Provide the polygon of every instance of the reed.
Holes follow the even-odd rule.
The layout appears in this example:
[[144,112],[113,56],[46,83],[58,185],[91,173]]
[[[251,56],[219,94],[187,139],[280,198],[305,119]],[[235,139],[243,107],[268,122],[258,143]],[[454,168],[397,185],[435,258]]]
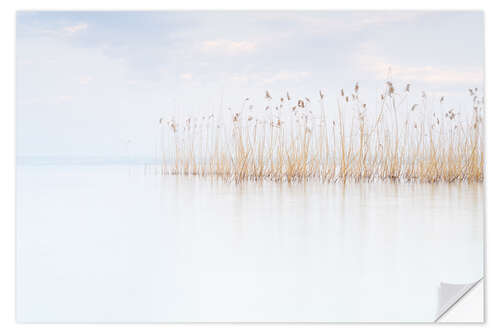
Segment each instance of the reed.
[[265,105],[260,112],[245,100],[240,112],[227,112],[226,117],[219,120],[212,114],[196,118],[160,120],[161,144],[161,173],[215,177],[234,182],[269,180],[279,182],[299,182],[314,180],[325,182],[395,181],[434,183],[441,182],[482,182],[484,175],[484,151],[483,124],[484,100],[478,96],[478,89],[468,90],[472,100],[472,111],[461,114],[452,109],[445,110],[442,96],[436,109],[425,93],[421,95],[419,103],[409,105],[410,85],[399,91],[388,81],[376,107],[371,109],[361,101],[358,83],[349,95],[342,89],[336,97],[336,109],[327,109],[324,102],[327,96],[319,91],[319,109],[315,111],[309,98],[291,98],[290,94],[274,99],[269,91],[265,91]]

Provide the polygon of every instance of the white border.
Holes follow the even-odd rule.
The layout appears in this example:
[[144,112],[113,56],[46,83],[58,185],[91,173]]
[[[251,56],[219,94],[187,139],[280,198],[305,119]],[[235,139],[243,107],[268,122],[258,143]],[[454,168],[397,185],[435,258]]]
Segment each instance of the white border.
[[[107,332],[163,331],[186,332],[205,331],[224,332],[235,330],[246,332],[255,330],[296,332],[301,331],[319,331],[330,332],[339,328],[354,331],[362,330],[392,332],[399,332],[402,328],[409,331],[434,330],[466,331],[481,328],[500,330],[499,319],[494,310],[499,308],[498,293],[498,283],[489,283],[489,281],[500,281],[498,261],[495,254],[500,253],[498,235],[500,221],[498,210],[500,197],[499,190],[499,172],[494,172],[500,169],[498,154],[500,142],[500,45],[497,41],[500,30],[500,13],[498,1],[450,1],[424,0],[405,2],[395,0],[359,1],[353,0],[336,3],[312,0],[303,1],[291,0],[286,1],[256,0],[239,3],[228,0],[215,0],[205,1],[185,0],[172,3],[162,3],[148,0],[134,1],[127,0],[105,1],[91,0],[76,2],[57,0],[31,1],[27,0],[9,1],[4,0],[0,6],[0,39],[2,46],[0,66],[0,104],[0,157],[0,332],[82,332],[86,331]],[[487,322],[484,326],[456,324],[439,325],[383,324],[370,325],[364,324],[178,324],[154,325],[36,325],[15,323],[15,223],[14,219],[15,161],[14,141],[15,45],[15,10],[125,10],[190,9],[334,9],[343,10],[366,9],[451,10],[484,10],[486,29],[486,122],[487,129],[486,170],[486,237],[487,255],[485,287],[486,291],[485,318]]]

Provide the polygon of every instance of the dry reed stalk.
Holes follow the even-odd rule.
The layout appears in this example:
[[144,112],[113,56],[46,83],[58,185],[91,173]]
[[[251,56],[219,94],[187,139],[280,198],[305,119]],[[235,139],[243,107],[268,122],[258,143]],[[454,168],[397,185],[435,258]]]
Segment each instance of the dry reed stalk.
[[[410,107],[408,100],[410,93],[409,85],[399,93],[391,82],[387,82],[385,92],[381,95],[379,110],[371,114],[367,105],[361,102],[358,82],[354,88],[354,92],[349,96],[342,89],[337,99],[337,110],[329,110],[325,105],[326,93],[319,91],[319,114],[314,113],[311,100],[306,97],[293,100],[288,92],[274,104],[270,92],[266,90],[264,116],[254,114],[253,105],[247,106],[245,100],[240,112],[230,114],[230,121],[217,122],[213,115],[200,119],[188,118],[183,122],[160,120],[161,174],[177,174],[213,177],[236,182],[270,180],[280,182],[298,182],[317,180],[324,182],[373,181],[378,180],[434,183],[439,182],[482,182],[484,177],[483,99],[478,96],[477,89],[469,90],[473,102],[470,117],[463,116],[450,109],[445,113],[438,114],[428,107],[427,95],[423,92],[421,102]],[[442,109],[444,102],[443,96],[439,102]]]

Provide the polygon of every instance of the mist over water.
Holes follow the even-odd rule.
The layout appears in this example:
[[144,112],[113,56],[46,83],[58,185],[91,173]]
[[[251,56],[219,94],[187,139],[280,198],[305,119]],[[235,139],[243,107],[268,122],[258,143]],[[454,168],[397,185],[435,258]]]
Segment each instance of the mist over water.
[[19,165],[17,171],[17,316],[22,322],[100,322],[225,321],[433,321],[438,304],[438,289],[441,282],[461,284],[475,281],[483,277],[483,186],[479,184],[444,184],[440,185],[376,183],[324,184],[313,182],[297,184],[279,184],[270,182],[234,184],[207,178],[156,175],[140,166],[108,165]]

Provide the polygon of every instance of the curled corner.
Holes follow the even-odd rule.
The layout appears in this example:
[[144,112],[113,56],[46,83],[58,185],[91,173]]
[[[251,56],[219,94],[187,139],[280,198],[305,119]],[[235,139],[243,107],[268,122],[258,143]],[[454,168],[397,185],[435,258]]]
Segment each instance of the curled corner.
[[462,298],[484,278],[482,278],[474,282],[465,284],[452,284],[441,282],[438,291],[438,306],[435,319],[434,321],[436,322],[454,306]]

